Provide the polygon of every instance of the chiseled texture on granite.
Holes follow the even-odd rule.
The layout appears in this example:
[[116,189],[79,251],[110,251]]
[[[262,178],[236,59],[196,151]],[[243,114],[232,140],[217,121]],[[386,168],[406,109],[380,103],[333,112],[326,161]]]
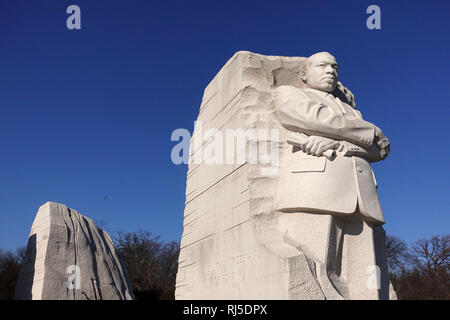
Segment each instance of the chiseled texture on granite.
[[133,299],[132,291],[128,279],[126,270],[115,250],[113,242],[108,233],[98,228],[93,220],[62,204],[48,202],[39,209],[31,229],[27,249],[26,257],[20,273],[19,280],[16,288],[15,299],[34,300],[128,300]]

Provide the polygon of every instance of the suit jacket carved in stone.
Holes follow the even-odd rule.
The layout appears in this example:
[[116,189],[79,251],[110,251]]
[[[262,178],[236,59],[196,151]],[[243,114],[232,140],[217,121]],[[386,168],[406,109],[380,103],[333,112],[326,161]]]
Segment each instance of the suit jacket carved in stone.
[[324,156],[318,157],[304,153],[299,147],[288,148],[280,166],[281,182],[276,203],[278,210],[286,212],[306,212],[329,213],[343,216],[354,213],[358,206],[360,211],[367,221],[378,225],[385,223],[378,197],[375,178],[369,162],[381,160],[381,155],[374,144],[374,125],[362,119],[361,113],[356,110],[346,103],[332,94],[312,89],[301,89],[291,86],[280,86],[273,91],[273,101],[280,121],[287,130],[312,135],[327,137],[340,141],[342,147],[345,151],[332,160],[328,159]]

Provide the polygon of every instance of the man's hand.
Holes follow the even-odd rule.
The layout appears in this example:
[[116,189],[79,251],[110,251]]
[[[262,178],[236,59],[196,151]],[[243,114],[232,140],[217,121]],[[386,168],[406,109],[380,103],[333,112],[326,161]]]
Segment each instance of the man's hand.
[[386,158],[390,151],[390,143],[388,139],[379,128],[375,126],[375,137],[374,142],[380,151],[381,158],[384,159]]
[[319,136],[309,136],[307,139],[306,143],[301,146],[301,149],[308,154],[316,156],[322,156],[325,151],[332,149],[332,150],[336,150],[340,146],[340,142],[335,140]]

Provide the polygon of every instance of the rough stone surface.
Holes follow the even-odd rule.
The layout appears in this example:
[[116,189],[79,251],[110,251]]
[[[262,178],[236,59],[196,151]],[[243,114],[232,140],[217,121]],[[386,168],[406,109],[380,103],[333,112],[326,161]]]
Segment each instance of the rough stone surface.
[[[374,176],[369,163],[381,160],[380,152],[373,145],[374,125],[366,125],[356,108],[352,93],[339,83],[332,100],[324,100],[321,95],[302,97],[305,86],[301,79],[308,58],[294,57],[266,56],[240,50],[228,61],[205,89],[190,147],[190,161],[187,176],[184,224],[176,286],[176,299],[382,299],[395,298],[395,293],[390,289],[385,253],[383,222],[384,217],[380,209]],[[300,147],[304,138],[301,134],[324,136],[339,142],[339,148],[316,156],[303,152]],[[265,136],[256,138],[248,135],[243,149],[235,150],[235,161],[227,162],[229,141],[225,139],[229,130],[265,132]],[[326,126],[310,115],[325,115],[318,110],[330,111],[335,120]],[[311,130],[299,130],[300,124],[312,125]],[[216,129],[220,133],[212,137],[205,132]],[[341,130],[348,123],[351,130]],[[237,160],[245,152],[244,161]],[[307,113],[317,105],[316,112]],[[296,145],[291,142],[296,139],[301,142]],[[217,142],[220,137],[224,138],[222,144]],[[349,135],[341,138],[340,133]]]
[[115,251],[114,244],[108,233],[98,228],[91,219],[64,205],[52,202],[48,202],[40,207],[32,226],[27,247],[27,252],[16,289],[15,299],[27,300],[129,300],[133,298],[126,271]]

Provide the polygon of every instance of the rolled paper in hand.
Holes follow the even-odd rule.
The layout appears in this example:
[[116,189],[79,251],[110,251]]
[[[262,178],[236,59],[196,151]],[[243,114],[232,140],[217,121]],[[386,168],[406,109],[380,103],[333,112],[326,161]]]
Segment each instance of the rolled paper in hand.
[[[300,147],[304,147],[307,143],[307,138],[309,137],[301,133],[295,132],[289,132],[287,139],[287,143],[296,146]],[[335,159],[337,154],[335,150],[334,150],[329,149],[324,152],[323,151],[323,156],[330,160],[334,160]]]

